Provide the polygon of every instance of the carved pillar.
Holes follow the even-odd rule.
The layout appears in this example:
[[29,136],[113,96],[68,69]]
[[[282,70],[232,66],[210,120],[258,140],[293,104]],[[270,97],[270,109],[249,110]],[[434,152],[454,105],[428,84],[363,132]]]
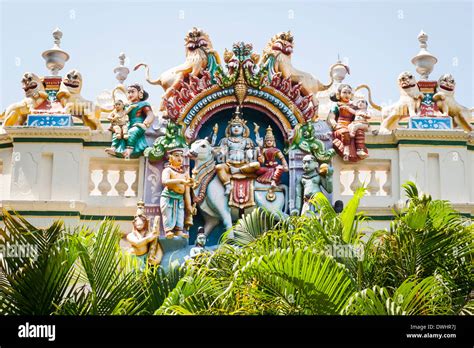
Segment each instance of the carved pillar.
[[371,196],[375,196],[380,189],[380,186],[378,181],[376,177],[376,170],[374,169],[370,169],[370,181],[368,184],[367,189]]
[[[162,189],[161,178],[161,173],[162,173],[164,164],[163,161],[155,162],[150,162],[147,157],[145,161],[145,171],[143,201],[145,202],[146,212],[147,216],[149,217],[151,222],[154,220],[154,217],[161,214],[160,212],[159,203]],[[160,230],[163,233],[163,229],[161,225]]]
[[112,187],[108,180],[108,176],[109,172],[107,169],[104,169],[100,172],[102,172],[102,179],[100,182],[98,186],[99,191],[100,191],[102,196],[106,196],[109,191],[110,191]]
[[127,183],[125,181],[125,170],[121,169],[118,171],[119,177],[117,184],[115,186],[116,191],[117,191],[119,196],[124,196],[125,192],[127,191],[128,187]]

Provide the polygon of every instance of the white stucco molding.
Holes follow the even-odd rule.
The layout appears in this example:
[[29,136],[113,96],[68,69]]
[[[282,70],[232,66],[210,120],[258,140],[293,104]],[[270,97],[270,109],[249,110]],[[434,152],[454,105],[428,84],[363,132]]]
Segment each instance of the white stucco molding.
[[83,141],[90,141],[93,132],[100,132],[98,131],[92,131],[87,127],[78,126],[70,127],[40,127],[15,126],[13,127],[6,127],[4,128],[7,135],[14,141],[14,139],[34,139],[38,138],[43,139],[79,139]]
[[421,140],[430,140],[453,141],[461,141],[465,142],[469,141],[472,137],[473,133],[467,133],[461,130],[426,130],[404,129],[396,129],[393,134],[397,142],[401,140],[410,140],[414,139]]
[[33,211],[56,212],[75,212],[82,213],[87,205],[85,202],[76,200],[64,201],[54,201],[50,200],[46,201],[37,200],[33,201],[29,200],[3,200],[1,203],[3,208],[8,210],[21,211]]
[[12,139],[7,135],[9,134],[3,133],[1,134],[0,135],[0,145],[9,144],[13,143],[12,142]]

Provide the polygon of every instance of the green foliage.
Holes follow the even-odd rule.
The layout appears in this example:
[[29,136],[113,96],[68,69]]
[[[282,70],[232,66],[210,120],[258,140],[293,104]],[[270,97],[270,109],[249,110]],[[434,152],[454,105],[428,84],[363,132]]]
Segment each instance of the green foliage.
[[55,311],[55,304],[59,303],[63,298],[70,296],[78,278],[74,275],[73,268],[77,254],[72,250],[68,250],[68,238],[62,233],[63,227],[62,222],[56,222],[46,229],[38,229],[30,224],[23,217],[10,215],[7,211],[3,211],[3,219],[6,229],[0,229],[0,234],[3,240],[3,245],[7,248],[21,246],[32,252],[31,257],[19,255],[19,257],[2,257],[0,261],[0,314],[29,315],[47,315]]
[[17,257],[3,256],[0,261],[0,314],[47,315],[53,314],[72,315],[104,315],[153,313],[162,303],[177,283],[183,271],[173,269],[166,275],[161,268],[151,267],[141,272],[136,258],[124,254],[119,245],[121,235],[116,225],[106,220],[102,222],[95,233],[86,227],[72,231],[59,221],[54,223],[47,229],[38,229],[19,216],[13,216],[3,210],[3,219],[6,229],[0,229],[3,246],[21,246],[37,252],[33,255]]
[[412,182],[403,185],[408,199],[406,206],[398,211],[388,230],[364,232],[361,228],[366,219],[357,208],[366,190],[359,188],[340,214],[336,213],[324,195],[316,194],[311,201],[317,212],[307,216],[276,217],[265,210],[257,209],[240,220],[232,230],[234,238],[225,237],[219,248],[213,254],[203,254],[181,266],[174,266],[166,273],[160,267],[150,267],[140,272],[136,258],[124,254],[119,247],[120,233],[111,221],[104,221],[95,233],[87,228],[70,231],[59,221],[46,229],[35,228],[24,219],[4,212],[5,230],[0,230],[3,243],[33,245],[38,251],[37,257],[2,258],[0,273],[0,314],[78,314],[121,315],[125,314],[210,315],[294,315],[323,314],[364,315],[440,315],[450,314],[473,315],[474,307],[470,294],[473,288],[473,239],[474,225],[455,211],[448,202],[433,199],[420,193]]
[[386,288],[375,285],[373,288],[365,289],[352,295],[343,311],[342,309],[342,314],[365,315],[429,315],[452,314],[451,300],[449,293],[442,281],[438,277],[431,276],[420,280],[406,279],[395,291],[391,291]]

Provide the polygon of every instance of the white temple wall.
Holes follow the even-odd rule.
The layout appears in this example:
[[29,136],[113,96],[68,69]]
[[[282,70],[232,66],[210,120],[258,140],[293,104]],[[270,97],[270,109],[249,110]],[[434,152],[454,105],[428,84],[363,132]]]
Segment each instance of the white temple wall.
[[[127,160],[110,157],[103,151],[110,143],[110,134],[97,132],[81,127],[67,129],[12,127],[6,135],[0,135],[0,167],[1,207],[17,211],[40,227],[47,227],[54,219],[63,219],[68,226],[84,224],[94,228],[106,215],[116,220],[123,232],[129,231],[130,221],[135,212],[137,201],[143,198],[143,190],[145,162],[144,158]],[[370,158],[356,163],[345,163],[337,156],[333,159],[334,173],[333,201],[340,199],[346,204],[356,189],[364,183],[367,187],[367,195],[361,200],[360,209],[371,219],[367,226],[369,230],[389,227],[395,209],[406,200],[401,184],[409,180],[416,182],[420,190],[437,198],[450,200],[456,209],[467,216],[474,216],[474,142],[463,131],[434,131],[399,129],[391,135],[366,135]]]

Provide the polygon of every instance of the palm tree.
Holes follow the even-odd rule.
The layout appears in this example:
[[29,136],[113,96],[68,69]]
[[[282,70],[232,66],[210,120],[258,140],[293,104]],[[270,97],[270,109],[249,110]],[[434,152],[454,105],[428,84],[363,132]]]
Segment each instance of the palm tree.
[[367,238],[362,229],[367,218],[358,211],[358,205],[365,192],[363,188],[357,190],[342,212],[338,215],[323,194],[317,194],[312,200],[317,212],[308,216],[276,218],[268,211],[257,209],[239,221],[233,229],[235,239],[225,235],[219,248],[213,254],[203,254],[181,266],[175,266],[166,273],[159,267],[147,267],[142,273],[135,258],[122,252],[119,246],[120,232],[113,222],[104,220],[96,232],[86,227],[70,230],[58,221],[46,229],[38,229],[19,216],[13,216],[4,211],[5,230],[0,230],[4,245],[30,245],[37,252],[35,256],[4,257],[0,259],[0,314],[72,314],[76,315],[141,314],[224,314],[228,315],[295,314],[390,315],[474,314],[474,303],[469,296],[473,286],[472,266],[474,225],[471,220],[464,218],[445,201],[433,200],[430,196],[421,194],[413,183],[409,182],[403,186],[408,197],[408,205],[397,211],[389,229],[374,232]]
[[96,232],[86,227],[70,230],[61,222],[55,222],[48,229],[38,229],[19,216],[14,216],[3,210],[3,219],[5,223],[5,229],[0,229],[0,233],[4,246],[29,246],[36,254],[17,257],[3,256],[0,261],[0,314],[31,314],[44,315],[55,314],[78,315],[135,314],[153,313],[162,303],[182,275],[182,270],[174,268],[166,275],[161,268],[151,267],[141,273],[136,259],[123,253],[119,245],[121,235],[117,226],[112,221],[104,220]]
[[430,196],[420,195],[415,185],[410,182],[404,185],[409,201],[408,206],[397,214],[389,230],[376,231],[367,239],[359,228],[366,219],[357,209],[365,190],[359,188],[340,214],[336,213],[327,199],[321,193],[311,199],[318,212],[310,216],[294,217],[276,222],[269,212],[258,209],[238,222],[234,228],[235,240],[224,240],[224,245],[211,255],[203,255],[187,267],[186,272],[156,314],[377,314],[381,315],[460,314],[472,314],[473,305],[468,296],[473,284],[472,279],[473,224],[454,211],[447,202],[432,200]]

